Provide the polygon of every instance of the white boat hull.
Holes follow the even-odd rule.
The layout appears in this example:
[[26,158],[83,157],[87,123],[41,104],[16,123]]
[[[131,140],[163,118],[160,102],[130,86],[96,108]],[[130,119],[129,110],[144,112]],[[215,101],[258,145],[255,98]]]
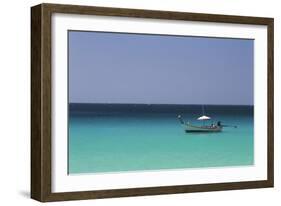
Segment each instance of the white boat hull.
[[191,132],[220,132],[222,131],[222,127],[220,126],[196,126],[189,124],[185,124],[184,126],[185,132],[188,132],[186,133]]

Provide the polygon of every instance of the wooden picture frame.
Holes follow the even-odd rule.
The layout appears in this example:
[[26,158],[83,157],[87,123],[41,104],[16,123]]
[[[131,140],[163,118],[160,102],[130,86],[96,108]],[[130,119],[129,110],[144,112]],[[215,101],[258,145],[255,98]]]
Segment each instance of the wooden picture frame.
[[[274,105],[273,96],[274,92],[273,87],[273,50],[274,22],[272,18],[221,15],[164,11],[160,11],[129,9],[69,5],[47,4],[41,4],[31,8],[31,198],[35,199],[42,202],[74,200],[119,197],[181,193],[212,191],[243,189],[273,187],[274,177],[274,151],[273,136],[274,132],[273,125],[273,118]],[[267,180],[235,182],[182,185],[175,185],[151,187],[131,188],[86,191],[52,192],[52,143],[51,139],[52,131],[51,123],[52,119],[52,109],[51,105],[52,91],[52,79],[51,75],[52,71],[52,56],[51,52],[52,44],[52,25],[51,18],[54,13],[85,15],[91,15],[150,19],[176,20],[198,22],[209,22],[239,24],[250,25],[262,25],[267,27],[267,131]]]

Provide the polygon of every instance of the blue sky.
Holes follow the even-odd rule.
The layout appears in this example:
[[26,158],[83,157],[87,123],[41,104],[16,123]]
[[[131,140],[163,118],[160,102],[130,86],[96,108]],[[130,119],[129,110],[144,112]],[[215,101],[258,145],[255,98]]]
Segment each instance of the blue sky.
[[253,105],[253,52],[254,40],[240,39],[212,38],[180,36],[132,34],[118,33],[92,32],[69,31],[69,102],[84,103],[133,103],[156,104],[213,104],[236,105]]

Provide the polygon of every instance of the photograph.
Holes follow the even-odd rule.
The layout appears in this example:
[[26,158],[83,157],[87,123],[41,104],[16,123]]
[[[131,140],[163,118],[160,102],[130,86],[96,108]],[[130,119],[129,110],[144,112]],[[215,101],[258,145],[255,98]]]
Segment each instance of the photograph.
[[195,13],[191,11],[147,10],[142,9],[44,3],[31,7],[31,184],[31,198],[43,202],[157,195],[264,188],[274,187],[274,18],[255,16],[206,13]]
[[68,174],[73,175],[153,171],[172,170],[238,167],[247,167],[255,165],[254,145],[254,39],[199,36],[157,34],[75,30],[67,30],[68,78]]

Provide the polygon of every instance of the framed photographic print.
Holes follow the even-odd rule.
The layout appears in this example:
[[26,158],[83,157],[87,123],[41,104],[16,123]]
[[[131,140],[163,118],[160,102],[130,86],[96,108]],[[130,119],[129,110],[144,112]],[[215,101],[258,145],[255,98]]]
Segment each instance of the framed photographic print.
[[31,80],[31,197],[42,202],[99,198],[211,191],[273,187],[273,25],[273,18],[251,17],[160,11],[49,4],[41,4],[31,8]]

